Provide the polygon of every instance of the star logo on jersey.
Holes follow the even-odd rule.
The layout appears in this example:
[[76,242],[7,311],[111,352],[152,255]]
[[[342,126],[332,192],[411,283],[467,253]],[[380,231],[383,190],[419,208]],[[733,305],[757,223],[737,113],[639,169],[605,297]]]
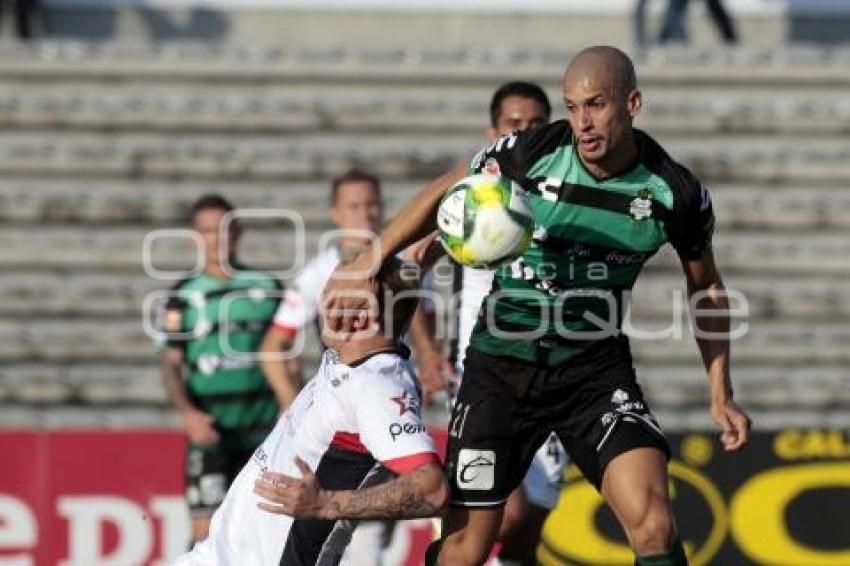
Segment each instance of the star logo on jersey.
[[419,410],[419,400],[416,398],[409,395],[407,391],[403,391],[402,394],[396,397],[391,397],[391,400],[399,406],[399,416],[402,416],[406,413],[418,414]]

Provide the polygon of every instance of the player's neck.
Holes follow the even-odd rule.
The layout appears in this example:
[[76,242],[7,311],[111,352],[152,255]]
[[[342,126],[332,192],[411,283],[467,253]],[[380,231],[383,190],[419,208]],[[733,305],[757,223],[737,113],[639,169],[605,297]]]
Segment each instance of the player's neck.
[[611,151],[607,157],[599,162],[591,163],[585,161],[583,157],[579,156],[586,170],[598,180],[604,180],[618,176],[631,170],[636,164],[638,157],[638,147],[634,135],[629,135],[616,150]]
[[361,339],[354,338],[351,340],[342,344],[337,348],[340,358],[340,362],[347,365],[364,359],[381,352],[393,351],[396,347],[396,341],[383,335],[381,332],[376,335]]
[[231,278],[230,272],[224,270],[222,266],[217,263],[212,264],[206,264],[203,270],[203,273],[215,279],[222,280],[222,281],[227,280]]

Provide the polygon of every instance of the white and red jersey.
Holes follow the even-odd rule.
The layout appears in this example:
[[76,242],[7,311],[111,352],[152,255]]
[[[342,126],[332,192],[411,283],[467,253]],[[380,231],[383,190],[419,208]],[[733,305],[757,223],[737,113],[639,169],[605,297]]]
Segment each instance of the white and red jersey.
[[253,492],[253,483],[268,469],[298,478],[301,474],[294,461],[297,455],[314,471],[322,488],[328,490],[349,490],[373,484],[383,469],[402,475],[428,463],[440,464],[435,446],[421,418],[418,386],[407,360],[398,352],[379,353],[355,364],[340,364],[336,351],[327,350],[315,377],[307,384],[232,484],[224,501],[213,516],[209,537],[176,562],[180,566],[258,566],[336,564],[351,531],[340,536],[339,522],[295,519],[262,511],[256,506],[262,499]]

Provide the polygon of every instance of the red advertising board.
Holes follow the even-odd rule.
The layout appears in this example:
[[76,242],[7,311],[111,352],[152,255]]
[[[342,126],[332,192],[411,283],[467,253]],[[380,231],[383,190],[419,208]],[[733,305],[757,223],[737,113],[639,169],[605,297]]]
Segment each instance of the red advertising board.
[[[186,550],[189,533],[188,513],[183,500],[183,474],[184,440],[180,433],[172,431],[64,431],[58,432],[0,431],[0,566],[112,566],[163,565]],[[432,528],[429,520],[409,521],[397,533],[396,564],[417,564],[411,557],[422,556],[431,536]]]
[[0,432],[0,449],[5,463],[0,469],[0,564],[67,565],[120,565],[165,563],[169,557],[185,550],[188,533],[187,513],[182,500],[182,477],[183,439],[175,432],[134,432],[106,433],[99,431],[47,432]]

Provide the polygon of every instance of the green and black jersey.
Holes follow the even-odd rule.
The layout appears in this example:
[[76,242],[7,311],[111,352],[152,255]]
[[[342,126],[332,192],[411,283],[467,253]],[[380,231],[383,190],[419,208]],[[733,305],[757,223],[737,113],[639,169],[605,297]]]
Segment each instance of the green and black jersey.
[[222,438],[220,449],[254,449],[275,425],[279,406],[259,366],[257,351],[278,307],[282,289],[278,281],[264,272],[239,268],[231,279],[221,280],[204,273],[182,281],[175,286],[165,310],[162,325],[166,333],[166,345],[183,349],[188,372],[186,379],[187,391],[197,407],[213,416]]
[[542,365],[558,365],[602,339],[619,333],[626,298],[645,262],[668,241],[683,259],[699,259],[711,245],[714,219],[710,197],[704,186],[685,167],[672,160],[655,140],[639,130],[634,131],[639,149],[639,161],[626,173],[603,180],[596,179],[583,165],[574,146],[574,136],[567,121],[558,121],[546,126],[503,137],[472,158],[472,172],[500,173],[526,188],[534,214],[535,230],[532,244],[521,258],[497,270],[491,291],[482,306],[470,343],[476,349],[494,355],[511,356]]

